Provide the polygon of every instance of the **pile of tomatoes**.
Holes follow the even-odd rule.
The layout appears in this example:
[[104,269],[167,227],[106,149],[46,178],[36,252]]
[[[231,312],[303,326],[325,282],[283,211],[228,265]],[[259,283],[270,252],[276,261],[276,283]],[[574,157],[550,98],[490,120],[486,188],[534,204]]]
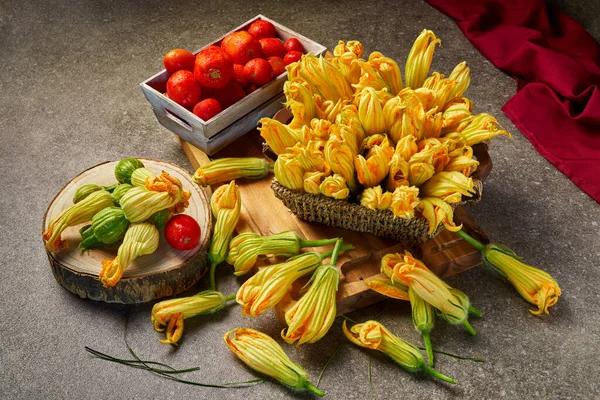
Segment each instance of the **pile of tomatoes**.
[[175,49],[168,52],[164,57],[164,64],[167,71],[172,74],[167,82],[166,95],[175,102],[192,111],[197,116],[206,121],[260,87],[285,72],[285,66],[300,59],[303,52],[302,44],[295,38],[290,38],[284,42],[278,38],[274,25],[266,20],[257,20],[250,25],[248,29],[231,33],[224,38],[219,46],[215,45],[206,47],[196,56],[187,50]]

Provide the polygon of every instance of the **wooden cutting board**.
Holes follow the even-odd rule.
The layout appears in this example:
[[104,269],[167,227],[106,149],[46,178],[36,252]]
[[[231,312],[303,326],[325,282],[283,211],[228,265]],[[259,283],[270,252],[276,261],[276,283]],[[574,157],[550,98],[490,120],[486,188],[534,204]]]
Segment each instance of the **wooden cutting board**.
[[[296,217],[275,196],[270,187],[272,179],[271,175],[259,181],[241,180],[235,182],[239,185],[242,201],[241,217],[236,229],[238,233],[251,231],[263,235],[270,235],[289,230],[296,231],[306,239],[317,239],[343,237],[345,243],[352,243],[355,248],[340,255],[338,265],[342,276],[337,295],[338,300],[337,311],[339,316],[384,299],[384,297],[369,289],[362,281],[377,276],[384,278],[380,271],[380,260],[383,255],[393,252],[403,252],[406,248],[414,255],[424,261],[432,271],[442,277],[447,277],[482,264],[478,251],[454,233],[444,230],[434,238],[416,248],[409,249],[391,240],[368,234],[306,222]],[[215,155],[212,159],[227,157],[263,157],[262,148],[263,140],[257,130],[253,130]],[[465,208],[458,206],[455,211],[455,221],[464,225],[464,230],[483,243],[489,242],[486,235],[480,230]],[[209,157],[199,149],[182,140],[181,144],[195,170],[210,161]],[[483,160],[488,154],[484,153],[479,161],[484,165],[481,169],[479,179],[483,180],[491,168],[491,162]],[[298,297],[299,284],[291,292],[287,302],[279,306],[279,314]],[[314,249],[323,252],[324,248]]]

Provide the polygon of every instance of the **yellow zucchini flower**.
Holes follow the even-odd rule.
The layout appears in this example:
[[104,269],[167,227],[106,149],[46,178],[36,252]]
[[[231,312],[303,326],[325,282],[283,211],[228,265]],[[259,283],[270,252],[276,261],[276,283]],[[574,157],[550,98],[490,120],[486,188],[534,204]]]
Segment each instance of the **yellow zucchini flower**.
[[379,52],[372,52],[369,57],[369,62],[379,74],[386,83],[390,93],[393,95],[397,95],[403,88],[401,72],[396,62],[392,59],[383,55]]
[[463,196],[470,197],[475,193],[475,190],[472,178],[467,177],[462,173],[458,171],[443,171],[436,174],[430,179],[420,186],[420,192],[423,197],[437,197],[449,203],[459,202]]
[[336,56],[334,52],[334,57],[330,61],[340,72],[347,82],[351,85],[358,84],[361,74],[361,70],[359,65],[353,62],[359,58],[356,54],[350,51],[346,51],[337,55]]
[[457,171],[468,177],[476,170],[479,163],[476,159],[473,159],[473,149],[469,146],[464,146],[455,150],[449,154],[449,163],[444,167],[444,171]]
[[411,308],[413,324],[415,328],[423,337],[427,353],[427,357],[429,364],[433,366],[434,360],[433,350],[430,337],[430,333],[434,326],[435,322],[435,308],[418,296],[412,287],[409,287],[408,292]]
[[356,94],[357,93],[368,87],[372,88],[377,91],[385,89],[391,94],[392,93],[388,84],[383,78],[377,70],[373,64],[363,59],[357,59],[352,62],[353,66],[359,66],[361,72],[360,77],[357,83],[352,85],[353,88]]
[[394,335],[382,325],[378,322],[370,320],[366,322],[357,324],[348,329],[345,320],[343,323],[343,330],[346,337],[351,342],[361,347],[380,351],[389,357],[404,369],[409,372],[423,371],[437,378],[450,383],[456,383],[453,379],[446,376],[426,365],[423,356],[418,348]]
[[366,135],[359,118],[357,106],[353,104],[349,104],[344,107],[336,117],[335,124],[344,126],[350,129],[351,132],[355,135],[357,139],[357,143],[361,143],[364,139]]
[[442,114],[442,132],[446,133],[451,132],[456,130],[461,122],[466,118],[471,116],[472,104],[467,98],[461,97],[453,100],[446,105]]
[[456,66],[451,73],[448,78],[456,82],[457,84],[453,88],[450,94],[450,99],[462,97],[468,88],[470,83],[470,69],[466,66],[466,62],[464,61]]
[[427,88],[421,87],[413,90],[414,97],[416,97],[422,105],[424,112],[426,112],[432,109],[435,101],[435,93],[431,90]]
[[283,90],[286,97],[286,101],[284,104],[292,114],[293,118],[289,125],[290,130],[299,130],[303,125],[308,125],[313,118],[317,117],[317,109],[312,92],[306,82],[301,79],[288,79],[284,84]]
[[302,139],[298,134],[288,126],[278,121],[270,118],[262,118],[259,122],[259,125],[258,129],[261,135],[272,150],[278,155],[285,153],[288,147],[292,147]]
[[344,144],[348,146],[353,154],[359,154],[360,150],[361,141],[359,141],[359,137],[348,127],[344,125],[332,124],[330,132],[330,136],[341,140]]
[[324,150],[325,157],[328,164],[333,172],[342,176],[346,181],[346,183],[351,192],[356,193],[358,189],[358,184],[356,180],[354,158],[356,154],[352,150],[350,147],[341,140],[335,137],[330,137],[328,141],[326,142]]
[[313,133],[315,137],[323,140],[327,140],[330,134],[330,129],[332,124],[329,120],[323,119],[313,118],[310,122],[310,128]]
[[306,171],[301,162],[292,154],[288,153],[284,153],[279,155],[274,165],[274,170],[275,176],[278,182],[285,187],[291,190],[302,190],[304,181],[303,180],[303,176]]
[[422,138],[439,138],[442,132],[443,113],[438,111],[438,107],[434,107],[426,112],[425,115],[422,126]]
[[[289,149],[287,154],[291,154],[294,159],[300,164],[304,171],[310,172],[319,171],[329,175],[330,168],[326,161],[323,152],[318,147],[318,141],[312,140],[306,144],[299,143]],[[283,155],[284,159],[287,156]]]
[[386,131],[385,119],[383,112],[383,108],[386,101],[386,91],[385,89],[378,91],[370,87],[366,87],[356,94],[355,102],[358,106],[358,113],[359,119],[365,131],[366,136],[383,133]]
[[406,102],[399,96],[397,96],[387,101],[383,109],[384,118],[386,129],[392,140],[397,143],[403,138],[407,136],[419,136],[422,129],[422,125],[421,121],[418,117],[419,112],[412,107],[411,104]]
[[429,227],[428,234],[434,233],[437,229],[439,225],[443,223],[446,229],[450,231],[455,232],[461,229],[463,224],[456,226],[453,220],[453,209],[448,203],[443,200],[436,197],[426,197],[421,199],[419,203],[416,207],[416,209],[420,210],[423,216],[428,222]]
[[345,53],[349,52],[353,54],[358,58],[362,57],[364,51],[364,47],[360,41],[352,40],[346,43],[340,40],[335,48],[333,52],[334,56],[340,56]]
[[488,114],[483,113],[475,116],[471,116],[464,119],[463,120],[455,132],[450,133],[446,135],[451,138],[456,138],[462,141],[466,145],[471,146],[473,145],[500,135],[505,135],[511,138],[511,134],[507,131],[501,128],[496,118]]
[[418,148],[416,143],[416,139],[413,135],[409,135],[402,138],[396,145],[395,151],[389,164],[390,168],[386,182],[386,190],[391,191],[400,186],[409,186],[409,164],[408,162],[414,154],[418,153]]
[[376,292],[388,297],[401,300],[409,300],[408,293],[408,286],[407,286],[401,282],[397,283],[394,282],[390,279],[372,279],[368,280],[364,280],[365,285]]
[[431,108],[437,107],[438,110],[442,110],[447,102],[453,98],[451,96],[457,84],[454,80],[446,79],[443,74],[439,74],[438,72],[433,72],[432,76],[431,76],[424,81],[423,87],[431,90],[434,94],[434,100]]
[[304,179],[303,188],[304,192],[311,194],[320,194],[320,186],[325,176],[325,173],[316,171],[318,172],[306,172],[304,175]]
[[193,176],[193,180],[201,186],[209,186],[215,183],[226,182],[240,178],[261,179],[265,177],[269,172],[273,165],[269,163],[263,158],[246,157],[244,158],[223,158],[214,160],[205,165],[198,168]]
[[354,161],[358,181],[365,187],[371,187],[379,185],[381,181],[385,178],[389,171],[390,166],[389,166],[392,156],[391,152],[387,151],[380,146],[374,146],[370,151],[371,155],[367,160],[361,155],[357,155]]
[[206,290],[195,295],[187,297],[177,298],[167,300],[156,303],[152,308],[151,319],[154,329],[158,332],[164,332],[166,329],[166,339],[158,340],[162,343],[167,344],[177,344],[183,334],[184,325],[183,320],[189,318],[199,315],[214,313],[220,310],[226,305],[227,299],[219,292],[211,290]]
[[241,198],[238,186],[234,183],[236,182],[232,180],[229,184],[221,186],[214,191],[210,201],[212,213],[216,220],[209,250],[209,259],[211,263],[209,277],[210,275],[210,285],[212,290],[216,290],[215,274],[216,266],[227,258],[229,242],[238,222],[241,210]]
[[364,190],[360,197],[360,204],[364,207],[374,210],[385,210],[390,208],[392,201],[392,193],[388,192],[383,192],[381,186],[375,186]]
[[131,177],[131,185],[134,186],[145,187],[147,179],[151,179],[157,176],[151,171],[147,168],[143,167],[142,168],[138,168],[132,172]]
[[315,102],[317,109],[317,114],[318,118],[327,120],[333,123],[340,112],[344,107],[350,103],[350,98],[341,98],[336,102],[328,100],[322,100],[320,96],[315,96]]
[[349,188],[346,184],[345,178],[338,174],[334,174],[333,176],[329,176],[325,177],[319,187],[320,193],[328,197],[331,197],[335,199],[345,199],[349,196],[350,192]]
[[256,264],[260,256],[276,255],[285,256],[293,256],[299,253],[301,248],[308,247],[317,247],[335,243],[339,239],[307,240],[303,240],[295,231],[288,231],[270,236],[264,236],[251,232],[243,233],[233,238],[230,242],[227,260],[229,264],[233,265],[235,270],[234,274],[238,276],[245,274],[251,270]]
[[61,239],[61,235],[64,230],[70,226],[74,226],[86,222],[91,221],[94,215],[107,207],[113,206],[111,195],[107,190],[99,190],[91,193],[83,199],[63,211],[49,223],[48,227],[42,235],[47,251],[52,252],[60,250],[65,244]]
[[158,230],[153,224],[145,223],[132,223],[126,232],[123,241],[118,250],[117,257],[112,260],[106,260],[102,261],[102,269],[99,274],[100,281],[106,287],[110,287],[115,286],[122,276],[125,270],[133,260],[140,256],[154,253],[158,247],[160,235]]
[[367,151],[365,158],[369,158],[374,155],[373,148],[377,146],[385,153],[387,157],[391,158],[394,153],[394,148],[386,134],[375,134],[377,135],[372,135],[364,139],[361,146],[361,152]]
[[406,63],[405,72],[406,86],[415,89],[421,87],[429,72],[436,44],[441,45],[441,40],[437,38],[433,32],[429,30],[423,30],[421,34],[416,39],[408,55]]
[[341,98],[351,98],[353,93],[351,86],[341,73],[332,63],[328,61],[322,56],[317,57],[309,53],[302,56],[299,62],[298,74],[308,83],[311,90],[314,94],[318,94],[321,98],[336,102]]
[[415,214],[415,209],[420,201],[419,196],[419,188],[412,186],[397,186],[392,194],[392,199],[390,207],[395,217],[410,219],[414,218]]
[[224,341],[232,352],[249,367],[259,372],[275,379],[284,385],[297,391],[308,391],[321,397],[325,393],[311,384],[309,380],[308,375],[302,367],[290,360],[281,347],[269,336],[261,332],[248,328],[237,328],[227,332],[224,336]]
[[433,151],[430,149],[424,149],[412,155],[408,163],[408,169],[409,171],[408,178],[410,186],[419,186],[432,177],[435,173],[435,168],[433,165]]

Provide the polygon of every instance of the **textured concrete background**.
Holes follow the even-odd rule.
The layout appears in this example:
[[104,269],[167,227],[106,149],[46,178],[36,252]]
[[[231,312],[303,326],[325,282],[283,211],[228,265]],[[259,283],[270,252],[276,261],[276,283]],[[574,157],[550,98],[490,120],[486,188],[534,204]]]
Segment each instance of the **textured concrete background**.
[[[485,317],[472,323],[478,334],[474,337],[440,320],[431,336],[436,348],[487,359],[479,363],[438,356],[436,368],[460,382],[453,387],[420,374],[408,374],[384,357],[360,349],[344,341],[338,318],[325,340],[298,349],[285,345],[286,352],[315,378],[340,341],[344,343],[319,384],[329,398],[571,398],[593,398],[599,395],[600,316],[599,312],[600,206],[541,157],[499,109],[515,90],[515,81],[494,67],[473,48],[451,20],[422,2],[356,1],[310,2],[210,1],[0,1],[0,133],[0,207],[0,243],[4,264],[0,270],[0,325],[2,340],[0,383],[4,398],[124,399],[137,398],[244,398],[253,399],[306,398],[269,381],[249,388],[223,390],[186,386],[137,370],[95,359],[84,351],[85,345],[120,357],[129,358],[123,341],[124,319],[129,314],[128,340],[141,357],[166,362],[178,367],[202,366],[202,371],[189,374],[189,379],[214,383],[252,379],[257,376],[234,358],[221,340],[224,332],[234,327],[250,326],[277,337],[281,328],[271,311],[255,320],[242,316],[235,306],[217,315],[186,321],[184,339],[178,348],[161,345],[149,321],[150,305],[126,307],[102,304],[77,298],[60,287],[52,277],[39,232],[43,213],[56,192],[80,171],[103,161],[135,156],[168,160],[193,171],[175,136],[158,124],[137,84],[162,69],[162,55],[175,46],[194,50],[260,12],[332,49],[339,39],[362,41],[368,52],[378,50],[403,64],[414,39],[424,27],[433,30],[444,43],[437,49],[433,69],[447,74],[460,61],[467,60],[473,79],[467,95],[474,101],[475,111],[493,113],[515,138],[498,138],[490,151],[495,166],[486,183],[483,202],[469,208],[491,240],[504,242],[532,264],[544,268],[558,280],[564,293],[550,315],[540,318],[529,314],[527,305],[510,286],[481,269],[471,270],[447,281],[466,292]],[[360,321],[376,316],[396,334],[418,344],[421,340],[412,326],[408,303],[387,301],[350,315]],[[596,38],[600,37],[599,3],[556,1],[557,5],[584,23]],[[223,267],[220,287],[227,293],[234,291],[240,283]],[[369,390],[368,371],[371,358],[373,393]],[[202,280],[191,293],[207,287]]]

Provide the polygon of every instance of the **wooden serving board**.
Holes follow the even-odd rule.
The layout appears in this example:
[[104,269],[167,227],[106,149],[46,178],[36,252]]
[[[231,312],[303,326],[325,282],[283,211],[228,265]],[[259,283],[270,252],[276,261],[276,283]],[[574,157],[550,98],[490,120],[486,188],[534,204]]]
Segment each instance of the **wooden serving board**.
[[[270,235],[289,230],[296,231],[306,239],[317,239],[343,237],[345,243],[352,243],[356,249],[340,254],[338,263],[342,276],[337,295],[338,300],[337,309],[338,315],[344,314],[384,299],[384,297],[369,289],[362,281],[367,278],[386,277],[380,271],[380,260],[383,255],[393,252],[403,252],[405,247],[391,240],[368,234],[306,222],[296,217],[275,196],[270,187],[272,175],[259,181],[240,180],[236,182],[239,186],[242,200],[242,208],[240,220],[237,226],[238,233],[250,231],[263,235]],[[407,249],[426,263],[432,271],[442,277],[447,277],[482,264],[478,251],[454,233],[444,230],[440,234],[417,248]],[[263,141],[257,130],[253,130],[215,155],[213,159],[227,157],[263,157],[262,150]],[[455,209],[455,221],[464,225],[464,230],[485,244],[489,240],[462,206]],[[199,149],[182,140],[181,144],[192,165],[196,169],[210,161],[209,157]],[[281,302],[276,311],[279,316],[298,296],[299,284],[290,294],[287,302]],[[489,159],[482,171],[484,175],[488,173],[491,166]],[[314,249],[321,252],[324,248]]]
[[[55,252],[47,252],[53,274],[58,282],[69,291],[83,298],[113,303],[140,303],[180,293],[195,284],[207,270],[207,255],[212,227],[212,222],[208,197],[205,191],[193,182],[188,172],[173,164],[158,160],[140,159],[148,169],[157,174],[164,170],[181,181],[185,190],[191,191],[190,204],[184,213],[194,217],[201,227],[201,237],[199,245],[194,250],[180,251],[172,249],[165,240],[162,231],[158,249],[152,254],[136,258],[126,269],[121,280],[113,287],[104,287],[99,280],[102,260],[112,259],[116,258],[119,242],[106,248],[83,252],[77,247],[80,239],[79,229],[86,224],[82,224],[67,228],[62,234],[62,239],[66,241],[68,248]],[[45,213],[42,229],[46,230],[51,220],[72,204],[73,195],[80,186],[91,183],[106,186],[116,183],[114,171],[117,160],[97,165],[83,172],[68,183],[55,197]]]

